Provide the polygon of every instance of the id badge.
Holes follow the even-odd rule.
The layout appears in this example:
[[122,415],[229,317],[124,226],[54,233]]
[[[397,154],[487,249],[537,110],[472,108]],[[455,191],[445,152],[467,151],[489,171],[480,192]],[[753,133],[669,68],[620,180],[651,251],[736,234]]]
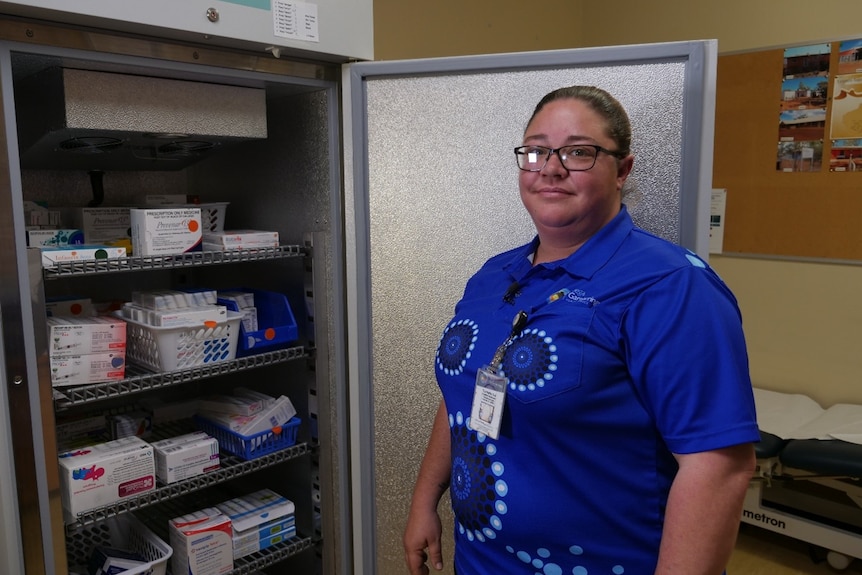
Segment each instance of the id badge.
[[508,378],[497,374],[491,367],[486,366],[478,370],[471,411],[470,428],[498,440],[508,383]]

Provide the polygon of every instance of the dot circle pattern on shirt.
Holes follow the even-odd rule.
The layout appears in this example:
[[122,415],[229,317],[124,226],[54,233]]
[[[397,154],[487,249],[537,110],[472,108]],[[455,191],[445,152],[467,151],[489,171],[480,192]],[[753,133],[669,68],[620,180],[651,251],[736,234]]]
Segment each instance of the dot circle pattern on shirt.
[[557,369],[557,348],[552,339],[544,330],[534,329],[526,329],[510,345],[507,350],[502,363],[502,374],[509,378],[509,389],[524,392],[543,388],[551,382]]
[[452,436],[454,457],[452,467],[450,493],[458,525],[458,530],[471,541],[483,542],[488,539],[495,539],[498,532],[503,529],[503,517],[508,511],[504,498],[508,492],[508,486],[503,478],[505,469],[501,462],[495,460],[497,446],[485,435],[468,428],[469,417],[465,418],[461,411],[449,416],[450,429]]
[[[550,551],[545,548],[538,548],[533,555],[526,551],[517,551],[511,546],[507,544],[506,549],[509,553],[513,554],[522,562],[530,566],[536,575],[564,575],[564,571],[560,564],[554,562]],[[571,575],[591,575],[586,567],[579,565],[575,565],[571,570]],[[570,554],[576,557],[581,555],[585,552],[579,545],[572,545],[568,550]],[[623,566],[617,564],[610,568],[611,575],[625,575],[625,570]]]
[[451,376],[460,374],[463,370],[467,360],[471,357],[479,331],[478,326],[473,320],[463,319],[452,322],[443,332],[436,356],[438,368],[446,374]]

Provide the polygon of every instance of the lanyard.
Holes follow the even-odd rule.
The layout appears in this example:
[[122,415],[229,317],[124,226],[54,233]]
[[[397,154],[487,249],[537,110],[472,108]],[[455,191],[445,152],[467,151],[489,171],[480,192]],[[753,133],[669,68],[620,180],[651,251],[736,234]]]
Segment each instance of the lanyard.
[[[514,317],[512,323],[512,328],[509,335],[497,348],[490,365],[494,369],[501,363],[506,350],[525,327],[529,317],[526,311],[520,309]],[[550,295],[546,300],[530,309],[530,314],[534,313],[547,305],[562,299],[569,293],[569,290],[564,288]],[[511,285],[509,291],[512,291]]]

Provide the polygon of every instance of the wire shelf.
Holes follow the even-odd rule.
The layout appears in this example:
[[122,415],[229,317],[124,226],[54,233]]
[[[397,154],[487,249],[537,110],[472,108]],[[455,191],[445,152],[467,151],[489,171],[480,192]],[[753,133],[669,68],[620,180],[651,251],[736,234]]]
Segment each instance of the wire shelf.
[[280,259],[304,256],[308,254],[308,248],[296,245],[284,245],[279,247],[222,251],[209,251],[157,256],[128,257],[76,262],[62,262],[43,269],[43,275],[46,280],[75,276],[83,276],[113,273],[168,269]]
[[190,382],[210,377],[311,357],[312,349],[298,346],[190,368],[166,372],[153,372],[129,362],[126,368],[126,378],[120,381],[97,383],[78,386],[56,387],[53,391],[55,411],[127,395]]
[[307,443],[299,443],[285,449],[251,460],[246,460],[221,452],[219,469],[166,485],[160,485],[154,490],[115,504],[94,509],[77,515],[75,522],[66,524],[66,534],[71,534],[88,525],[102,521],[108,518],[170,500],[176,497],[189,494],[211,486],[221,484],[238,477],[241,477],[301,456],[309,452]]

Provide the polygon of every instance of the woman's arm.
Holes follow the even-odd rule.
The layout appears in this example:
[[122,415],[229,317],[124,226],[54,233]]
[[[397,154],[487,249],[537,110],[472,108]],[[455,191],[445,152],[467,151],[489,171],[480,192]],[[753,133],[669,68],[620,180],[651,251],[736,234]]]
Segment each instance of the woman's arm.
[[429,560],[436,570],[441,570],[443,566],[442,559],[441,536],[442,528],[437,508],[440,499],[449,486],[451,474],[451,440],[447,413],[444,402],[441,400],[433,425],[428,445],[417,477],[403,539],[406,560],[410,575],[427,575],[429,570],[425,563]]
[[746,490],[755,470],[756,461],[753,444],[748,443],[717,450],[676,456],[679,466],[679,470],[670,490],[656,575],[720,575],[724,570],[735,545]]

